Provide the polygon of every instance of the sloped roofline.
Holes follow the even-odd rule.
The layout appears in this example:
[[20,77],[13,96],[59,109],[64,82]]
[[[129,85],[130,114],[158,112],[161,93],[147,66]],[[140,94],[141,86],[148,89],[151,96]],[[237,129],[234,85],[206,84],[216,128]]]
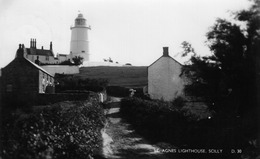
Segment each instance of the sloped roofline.
[[46,73],[52,77],[55,77],[52,75],[48,72],[36,64],[26,58],[24,58],[24,59],[33,65],[38,69]]
[[158,61],[163,57],[167,57],[170,58],[176,62],[181,66],[185,66],[183,65],[179,62],[170,56],[165,56],[163,55],[151,64],[147,67],[149,68],[150,67]]
[[[40,70],[46,73],[52,77],[55,77],[48,72],[36,64],[26,58],[22,58],[27,61],[35,67]],[[3,68],[1,69],[4,69],[10,65],[11,63],[15,61],[15,59],[12,60],[12,61]]]

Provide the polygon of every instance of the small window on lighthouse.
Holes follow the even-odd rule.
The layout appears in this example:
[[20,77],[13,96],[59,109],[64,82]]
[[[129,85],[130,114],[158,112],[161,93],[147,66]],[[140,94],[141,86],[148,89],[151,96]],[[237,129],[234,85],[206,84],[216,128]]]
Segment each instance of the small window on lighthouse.
[[82,51],[82,53],[85,53],[85,51]]

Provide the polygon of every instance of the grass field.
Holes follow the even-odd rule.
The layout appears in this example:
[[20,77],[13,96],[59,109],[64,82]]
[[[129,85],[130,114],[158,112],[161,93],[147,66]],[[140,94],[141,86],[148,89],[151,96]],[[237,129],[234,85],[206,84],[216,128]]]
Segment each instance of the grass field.
[[112,67],[113,66],[98,66],[96,67],[81,67],[80,69],[80,73],[75,75],[76,76],[84,78],[88,78],[92,79],[95,78],[99,78],[108,79],[109,81],[109,86],[121,86],[130,88],[131,87],[142,87],[147,85],[148,81],[147,76],[148,78],[147,67],[145,66],[130,66],[128,67],[124,66],[120,67],[116,66]]

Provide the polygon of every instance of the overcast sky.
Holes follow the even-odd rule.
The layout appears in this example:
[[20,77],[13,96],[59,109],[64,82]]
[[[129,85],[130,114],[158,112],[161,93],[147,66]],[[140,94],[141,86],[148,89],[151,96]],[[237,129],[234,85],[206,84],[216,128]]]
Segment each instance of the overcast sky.
[[206,33],[218,17],[224,18],[228,18],[231,11],[236,11],[241,9],[248,8],[249,4],[248,0],[69,0],[0,0],[0,67],[6,66],[14,57],[19,43],[23,43],[28,48],[30,43],[30,38],[37,38],[37,48],[43,47],[48,48],[51,40],[53,43],[54,54],[58,53],[69,54],[70,40],[71,33],[70,26],[74,24],[74,20],[77,16],[79,10],[87,20],[88,25],[93,29],[89,31],[90,51],[92,61],[103,61],[103,58],[111,57],[113,60],[123,64],[128,63],[135,65],[139,65],[148,66],[162,55],[162,47],[168,46],[170,55],[180,61],[183,61],[177,55],[180,50],[180,45],[182,41],[187,41],[191,43],[197,53],[202,54],[206,54],[210,52],[205,45]]

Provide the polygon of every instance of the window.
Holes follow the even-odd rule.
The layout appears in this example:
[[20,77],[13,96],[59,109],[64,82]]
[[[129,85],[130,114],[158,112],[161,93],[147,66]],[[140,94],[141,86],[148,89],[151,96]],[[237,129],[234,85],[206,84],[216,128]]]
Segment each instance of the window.
[[82,53],[85,53],[85,51],[82,51]]
[[8,84],[6,87],[6,92],[12,92],[12,84]]

